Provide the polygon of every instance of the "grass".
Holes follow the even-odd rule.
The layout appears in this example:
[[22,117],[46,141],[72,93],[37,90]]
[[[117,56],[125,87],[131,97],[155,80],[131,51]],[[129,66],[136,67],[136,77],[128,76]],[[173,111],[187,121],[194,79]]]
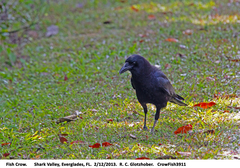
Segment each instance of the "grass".
[[[29,38],[30,42],[25,45],[18,56],[14,66],[10,66],[8,58],[3,55],[0,65],[0,143],[10,142],[10,146],[2,146],[0,150],[1,159],[133,159],[144,156],[153,159],[168,155],[181,159],[231,159],[239,157],[239,109],[233,107],[239,107],[239,76],[240,69],[239,62],[230,61],[239,58],[240,17],[239,12],[239,3],[235,2],[230,3],[226,0],[182,1],[135,1],[84,1],[84,8],[76,8],[77,1],[49,1],[40,28],[37,32],[41,38]],[[126,58],[133,53],[143,55],[153,64],[159,65],[171,81],[177,93],[186,98],[189,107],[182,107],[169,103],[167,107],[162,110],[155,134],[142,130],[143,122],[143,111],[130,84],[130,74],[126,73],[120,76],[118,73]],[[57,119],[76,113],[81,111],[80,118],[75,121],[56,124]],[[57,25],[60,33],[49,38],[42,37],[49,25]],[[193,133],[175,135],[174,132],[177,128],[190,123],[193,127]],[[196,103],[213,101],[218,104],[207,109],[190,107]],[[149,110],[147,118],[147,126],[151,128],[154,120],[155,108],[148,104]],[[67,134],[66,138],[70,142],[77,140],[85,141],[84,144],[61,143],[57,134]],[[87,146],[108,141],[114,145],[92,149]],[[168,38],[175,38],[180,41],[176,43],[164,41]],[[200,131],[215,130],[213,134],[200,133]],[[192,30],[191,34],[187,35],[182,32],[188,29]],[[154,15],[156,19],[147,19],[150,14]],[[190,155],[178,154],[180,152],[191,152]],[[3,153],[11,153],[6,158]],[[111,24],[102,24],[109,20]],[[138,12],[131,9],[133,5]],[[130,134],[134,135],[136,139],[132,138]],[[185,56],[180,58],[179,53]]]

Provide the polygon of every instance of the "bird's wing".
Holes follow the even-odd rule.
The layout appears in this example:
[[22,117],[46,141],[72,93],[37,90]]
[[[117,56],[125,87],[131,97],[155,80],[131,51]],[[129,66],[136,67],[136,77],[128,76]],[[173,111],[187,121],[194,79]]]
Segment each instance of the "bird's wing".
[[135,89],[134,82],[133,84],[133,79],[131,77],[131,84],[133,88],[134,89]]
[[159,90],[160,89],[164,91],[170,96],[174,96],[176,95],[174,89],[171,84],[169,80],[167,78],[163,72],[159,71],[156,71],[158,72],[154,72],[156,73],[154,74],[157,79],[158,83]]
[[156,79],[157,77],[158,83],[159,88],[165,92],[171,97],[169,101],[173,103],[177,104],[181,106],[186,106],[188,105],[184,103],[180,100],[184,100],[185,99],[175,93],[174,89],[171,84],[170,82],[165,75],[165,74],[160,71],[157,71],[155,74]]

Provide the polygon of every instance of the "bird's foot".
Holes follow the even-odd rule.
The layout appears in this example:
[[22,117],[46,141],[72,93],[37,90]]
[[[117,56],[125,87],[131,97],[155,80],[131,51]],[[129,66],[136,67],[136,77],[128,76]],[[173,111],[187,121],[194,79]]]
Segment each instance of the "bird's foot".
[[148,129],[146,125],[145,127],[144,125],[143,130],[147,131]]

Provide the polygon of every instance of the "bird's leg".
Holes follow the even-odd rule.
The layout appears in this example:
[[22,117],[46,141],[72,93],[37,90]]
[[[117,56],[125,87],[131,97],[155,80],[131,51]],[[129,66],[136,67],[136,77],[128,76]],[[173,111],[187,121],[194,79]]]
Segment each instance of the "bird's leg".
[[141,104],[144,110],[145,116],[144,121],[144,125],[143,129],[145,130],[149,130],[148,129],[146,125],[146,120],[147,112],[147,108],[146,104]]
[[160,108],[157,107],[156,109],[155,120],[153,126],[151,130],[151,133],[154,133],[154,129],[157,122],[159,118],[160,112]]

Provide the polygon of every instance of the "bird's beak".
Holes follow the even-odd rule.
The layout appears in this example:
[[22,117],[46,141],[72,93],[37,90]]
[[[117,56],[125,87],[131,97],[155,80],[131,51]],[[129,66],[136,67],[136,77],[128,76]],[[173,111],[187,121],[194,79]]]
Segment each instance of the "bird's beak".
[[130,65],[129,64],[127,61],[120,70],[119,73],[120,74],[121,74],[127,71],[128,70],[129,70],[134,66]]

